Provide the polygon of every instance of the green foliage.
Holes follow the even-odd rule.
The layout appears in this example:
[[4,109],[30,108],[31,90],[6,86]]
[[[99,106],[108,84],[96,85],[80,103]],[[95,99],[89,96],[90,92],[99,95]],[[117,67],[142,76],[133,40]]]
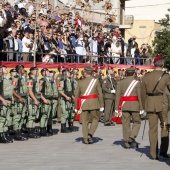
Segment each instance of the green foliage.
[[[166,59],[168,61],[170,61],[170,30],[168,28],[170,25],[170,21],[169,14],[165,15],[165,18],[162,19],[158,22],[165,28],[161,31],[156,33],[156,36],[153,42],[154,51],[154,55],[158,55],[159,54],[163,55]],[[168,9],[168,12],[170,12],[170,9]]]

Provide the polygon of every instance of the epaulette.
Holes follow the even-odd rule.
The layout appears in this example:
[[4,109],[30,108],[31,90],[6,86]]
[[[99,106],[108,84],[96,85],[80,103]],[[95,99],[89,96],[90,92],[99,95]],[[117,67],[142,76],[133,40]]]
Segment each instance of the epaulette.
[[170,85],[167,85],[167,88],[170,93]]

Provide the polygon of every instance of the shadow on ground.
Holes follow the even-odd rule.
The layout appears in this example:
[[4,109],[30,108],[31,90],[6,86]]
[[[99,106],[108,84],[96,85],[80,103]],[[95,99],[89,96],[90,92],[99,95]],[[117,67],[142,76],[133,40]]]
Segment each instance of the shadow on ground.
[[[98,137],[93,137],[93,144],[96,143],[100,142],[98,141],[103,141],[103,139]],[[83,137],[80,137],[74,140],[77,142],[83,142],[81,143],[85,144],[84,141]]]

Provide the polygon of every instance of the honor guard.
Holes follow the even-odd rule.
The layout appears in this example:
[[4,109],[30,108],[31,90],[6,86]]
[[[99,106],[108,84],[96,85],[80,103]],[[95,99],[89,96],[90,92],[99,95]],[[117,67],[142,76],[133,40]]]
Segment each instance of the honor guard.
[[149,132],[150,148],[150,152],[152,159],[156,159],[157,160],[159,159],[158,154],[158,119],[160,120],[161,126],[161,139],[160,152],[160,156],[167,157],[168,146],[168,142],[169,138],[167,132],[167,131],[164,127],[165,120],[163,118],[162,107],[163,97],[163,93],[165,89],[166,86],[170,84],[170,75],[162,71],[162,70],[164,66],[164,60],[163,56],[156,56],[154,60],[154,64],[155,68],[152,72],[145,74],[142,80],[142,100],[144,108],[144,109],[147,113],[149,122]]
[[47,132],[49,135],[53,135],[52,124],[52,122],[53,124],[52,119],[56,117],[57,110],[58,104],[58,88],[56,80],[56,72],[54,71],[49,71],[50,73],[50,79],[52,91],[51,106],[51,110],[50,115],[48,121],[47,128]]
[[72,92],[71,77],[70,73],[68,69],[64,69],[66,70],[63,70],[63,74],[64,78],[62,79],[58,85],[58,89],[60,96],[60,104],[62,109],[61,122],[61,133],[67,133],[71,131],[66,128],[66,123],[68,122],[70,126],[71,119],[71,115],[73,110],[72,109],[72,104],[73,96]]
[[50,131],[50,135],[52,134],[52,124],[50,123],[51,124],[49,127],[48,125],[48,130],[47,127],[47,126],[51,111],[52,102],[51,99],[52,101],[53,92],[52,88],[52,84],[50,80],[50,74],[48,69],[45,68],[41,70],[41,74],[43,77],[44,78],[40,79],[41,91],[41,105],[42,103],[41,111],[40,128],[40,135],[43,136],[48,136],[47,130],[48,132]]
[[[142,114],[143,112],[143,110],[141,98],[141,85],[140,81],[135,80],[135,68],[127,68],[126,71],[126,78],[120,81],[119,82],[117,85],[116,95],[115,106],[116,111],[115,112],[119,115],[117,116],[122,116],[123,136],[123,137],[125,144],[125,148],[130,148],[132,144],[135,148],[138,148],[138,145],[135,139],[137,137],[140,127],[141,124],[140,113]],[[131,126],[131,119],[132,121],[132,128]]]
[[37,138],[41,137],[35,132],[35,120],[39,117],[40,105],[41,94],[40,89],[40,83],[38,78],[39,74],[38,69],[37,67],[31,67],[30,69],[30,73],[29,77],[27,81],[28,95],[28,121],[27,125],[29,133],[29,138]]

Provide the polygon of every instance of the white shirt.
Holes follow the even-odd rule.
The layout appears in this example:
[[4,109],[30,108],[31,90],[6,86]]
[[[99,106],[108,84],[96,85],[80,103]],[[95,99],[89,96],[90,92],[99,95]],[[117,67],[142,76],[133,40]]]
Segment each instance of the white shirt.
[[134,58],[135,52],[136,49],[134,48],[131,49],[131,54],[132,58]]
[[22,40],[22,46],[23,44],[22,52],[30,52],[30,48],[26,47],[25,43],[26,44],[31,44],[30,38],[29,40],[28,38],[24,37]]
[[111,50],[113,58],[114,57],[121,57],[119,56],[121,55],[116,53],[121,52],[121,46],[117,47],[116,45],[112,43],[111,46]]
[[81,55],[86,55],[86,51],[84,42],[83,41],[77,40],[77,46],[75,47],[76,53],[76,54]]
[[98,44],[97,40],[94,41],[93,39],[89,45],[91,51],[96,54],[98,53]]

